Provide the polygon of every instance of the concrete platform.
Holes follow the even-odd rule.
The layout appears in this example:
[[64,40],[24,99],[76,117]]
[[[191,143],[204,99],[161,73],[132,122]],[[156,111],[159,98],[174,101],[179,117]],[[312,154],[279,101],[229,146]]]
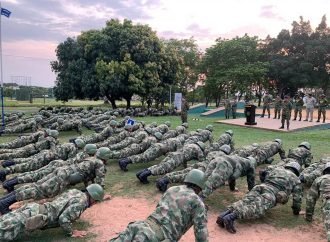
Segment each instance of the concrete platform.
[[300,130],[315,129],[330,129],[330,123],[327,119],[325,123],[319,123],[315,122],[316,120],[312,122],[302,121],[290,121],[290,130],[282,129],[278,129],[281,125],[281,119],[265,118],[256,117],[256,119],[257,125],[245,125],[246,119],[247,118],[230,119],[217,121],[217,123],[221,123],[234,125],[251,128],[269,130],[283,132],[291,132]]

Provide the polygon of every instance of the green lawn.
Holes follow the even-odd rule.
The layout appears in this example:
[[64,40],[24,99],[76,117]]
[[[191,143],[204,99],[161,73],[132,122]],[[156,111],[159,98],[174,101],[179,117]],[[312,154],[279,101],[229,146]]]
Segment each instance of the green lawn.
[[[326,130],[321,130],[301,131],[289,133],[282,133],[278,132],[254,129],[214,123],[218,119],[214,118],[203,118],[199,121],[192,121],[193,116],[189,116],[189,120],[190,130],[204,127],[208,124],[214,124],[215,129],[213,134],[216,140],[225,130],[232,129],[234,132],[234,139],[237,147],[255,142],[263,142],[280,138],[283,140],[286,152],[290,148],[295,147],[303,141],[309,141],[312,145],[312,152],[314,157],[314,161],[318,161],[323,156],[330,155],[329,145],[330,135],[330,131]],[[155,185],[156,177],[150,177],[151,184],[146,185],[140,184],[136,178],[135,173],[141,169],[157,163],[158,161],[146,164],[129,165],[129,172],[125,172],[120,171],[116,160],[109,161],[106,182],[106,191],[115,196],[142,197],[149,198],[159,194]],[[291,201],[285,205],[280,205],[268,212],[266,218],[250,221],[240,221],[240,223],[265,223],[281,227],[292,227],[304,224],[308,224],[304,221],[303,216],[296,217],[292,215],[291,207]],[[223,210],[225,206],[241,198],[247,190],[247,185],[245,179],[239,179],[237,185],[240,192],[232,194],[226,186],[214,192],[206,201],[209,206],[211,211],[219,212]],[[43,231],[34,233],[31,241],[70,241],[63,237],[60,229],[53,229],[47,232]],[[170,119],[173,128],[181,122],[179,117],[147,117],[138,119],[149,123],[155,120],[158,124]],[[70,138],[79,136],[76,132],[64,132],[60,134],[60,142],[66,142]],[[0,141],[6,142],[14,137],[0,137]],[[317,221],[321,220],[319,208],[316,213]],[[79,223],[75,225],[79,228],[86,226],[85,224]],[[92,131],[84,130],[84,135]],[[303,202],[303,210],[305,207],[305,199]],[[276,157],[276,163],[280,158]],[[83,240],[88,242],[88,238]]]

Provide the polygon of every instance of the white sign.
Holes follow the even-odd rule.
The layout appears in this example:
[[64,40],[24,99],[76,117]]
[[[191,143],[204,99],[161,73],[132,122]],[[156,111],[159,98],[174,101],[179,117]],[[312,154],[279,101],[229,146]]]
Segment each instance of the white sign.
[[182,97],[182,93],[175,93],[174,106],[178,111],[181,111]]

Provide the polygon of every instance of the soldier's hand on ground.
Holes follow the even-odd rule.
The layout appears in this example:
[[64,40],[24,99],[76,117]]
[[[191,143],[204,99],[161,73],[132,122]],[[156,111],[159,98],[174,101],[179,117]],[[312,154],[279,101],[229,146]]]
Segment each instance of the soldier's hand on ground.
[[13,204],[9,207],[11,210],[15,210],[18,209],[24,205],[26,203],[22,202],[17,202]]
[[74,230],[72,233],[71,237],[76,238],[81,238],[87,235],[87,231],[84,231]]
[[112,198],[111,195],[107,194],[108,195],[105,195],[103,199],[104,201],[109,200],[113,199]]

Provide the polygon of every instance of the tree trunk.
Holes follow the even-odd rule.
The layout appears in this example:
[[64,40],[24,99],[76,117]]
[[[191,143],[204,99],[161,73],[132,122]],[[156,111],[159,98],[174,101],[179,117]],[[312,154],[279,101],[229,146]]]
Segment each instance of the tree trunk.
[[113,99],[110,95],[106,95],[107,98],[110,103],[111,103],[112,109],[117,109],[116,103],[114,97]]
[[205,97],[205,103],[206,109],[208,107],[209,103],[209,97]]
[[126,109],[129,109],[131,106],[131,98],[127,98],[126,101],[127,102]]

